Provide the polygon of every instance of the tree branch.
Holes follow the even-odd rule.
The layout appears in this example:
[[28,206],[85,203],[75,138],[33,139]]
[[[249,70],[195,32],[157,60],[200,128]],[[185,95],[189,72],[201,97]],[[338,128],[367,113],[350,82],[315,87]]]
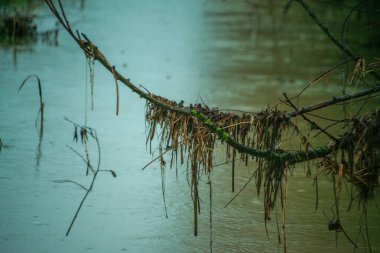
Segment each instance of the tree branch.
[[[296,163],[318,158],[323,157],[332,152],[335,148],[328,146],[323,146],[310,150],[305,151],[303,150],[277,152],[270,150],[262,150],[243,145],[230,137],[228,133],[215,126],[214,123],[203,114],[189,107],[181,107],[173,106],[158,99],[152,94],[143,91],[118,72],[113,65],[111,65],[107,59],[97,47],[86,35],[82,33],[84,40],[81,39],[78,32],[77,38],[72,31],[65,16],[63,8],[61,8],[61,14],[56,10],[51,0],[45,0],[58,20],[63,24],[65,28],[85,53],[87,57],[91,57],[95,60],[97,60],[112,74],[116,81],[120,81],[129,88],[132,92],[136,93],[141,97],[161,108],[187,116],[191,116],[196,118],[202,122],[209,130],[217,135],[221,139],[241,153],[246,153],[255,157],[265,158],[269,160],[271,159],[282,162]],[[336,103],[345,101],[377,92],[380,90],[380,86],[377,86],[351,95],[347,95],[339,97],[335,97],[330,100],[314,105],[305,107],[301,109],[284,115],[286,118],[294,117],[301,114],[319,109]],[[304,3],[307,9],[309,7],[302,1],[299,2]],[[314,15],[318,21],[319,19],[314,14]]]
[[[292,0],[298,2],[299,2],[308,14],[322,30],[336,46],[340,49],[348,56],[352,58],[356,58],[357,56],[347,47],[338,40],[329,30],[323,23],[319,17],[313,12],[308,4],[303,0]],[[375,72],[369,72],[370,74],[378,80],[380,80],[380,75]]]
[[329,100],[324,101],[320,103],[308,106],[306,106],[300,109],[286,114],[286,117],[290,118],[296,116],[323,108],[329,106],[342,102],[369,95],[376,93],[380,91],[380,83],[372,87],[358,92],[350,95],[345,95],[334,97]]

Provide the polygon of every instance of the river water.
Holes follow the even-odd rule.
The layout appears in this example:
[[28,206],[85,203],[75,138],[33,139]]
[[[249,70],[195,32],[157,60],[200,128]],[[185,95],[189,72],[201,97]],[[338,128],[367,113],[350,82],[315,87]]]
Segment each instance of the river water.
[[[199,218],[199,236],[193,237],[193,210],[190,190],[186,180],[186,168],[179,168],[177,178],[175,170],[167,170],[165,177],[168,218],[166,219],[162,198],[160,165],[155,163],[142,172],[141,168],[155,156],[150,155],[145,145],[144,101],[124,87],[120,87],[120,114],[115,116],[115,84],[111,75],[95,63],[94,110],[91,110],[91,100],[86,61],[81,51],[63,30],[59,33],[58,46],[41,43],[0,48],[0,137],[4,145],[0,155],[0,252],[206,252],[210,251],[209,194],[206,176],[201,183],[201,214]],[[251,111],[256,111],[276,103],[284,91],[293,95],[322,72],[340,61],[342,56],[297,4],[292,5],[287,14],[283,14],[282,5],[271,1],[177,1],[105,1],[86,1],[64,1],[67,14],[74,27],[87,35],[102,51],[113,65],[133,82],[142,85],[150,91],[176,101],[183,100],[187,103],[203,102],[213,107]],[[283,246],[277,244],[277,229],[274,217],[268,224],[269,239],[266,235],[263,217],[263,200],[255,194],[255,184],[250,184],[231,205],[223,207],[235,195],[231,191],[230,166],[216,166],[212,174],[213,197],[212,218],[212,245],[214,252],[283,252]],[[320,206],[315,211],[315,191],[312,180],[304,176],[304,169],[300,166],[289,180],[287,208],[287,240],[289,252],[355,252],[343,234],[328,231],[328,223],[333,217],[330,208],[333,202],[332,187],[328,178],[319,182]],[[113,169],[118,174],[115,179],[108,173],[100,173],[93,190],[87,199],[69,236],[64,235],[84,194],[82,189],[73,184],[59,184],[55,180],[73,180],[86,186],[90,185],[90,178],[85,176],[85,163],[67,145],[83,153],[83,147],[73,142],[73,126],[64,117],[80,124],[86,123],[96,130],[101,144],[101,169]],[[42,82],[45,105],[44,135],[41,144],[41,158],[37,161],[39,138],[34,124],[39,105],[37,86],[32,78],[19,93],[18,87],[29,74],[37,74]],[[359,245],[357,252],[365,252],[365,244],[359,231],[364,221],[355,207],[350,213],[345,212],[348,203],[343,203],[341,213],[343,226],[347,232]],[[326,82],[304,95],[303,104],[317,102],[335,95],[341,88]],[[380,242],[377,238],[380,231],[379,210],[373,202],[368,212],[369,230],[373,252],[380,252]],[[342,18],[335,21],[335,17],[344,17],[348,9],[320,4],[315,8],[338,33]],[[36,23],[41,30],[51,28],[55,21],[47,7],[42,5],[33,10],[38,16]],[[255,166],[247,167],[239,164],[236,174],[236,188],[240,189],[254,171]],[[339,73],[327,79],[338,83],[341,77]],[[92,160],[96,160],[96,152],[90,148]],[[214,164],[225,161],[221,156]],[[369,56],[375,51],[365,49]]]

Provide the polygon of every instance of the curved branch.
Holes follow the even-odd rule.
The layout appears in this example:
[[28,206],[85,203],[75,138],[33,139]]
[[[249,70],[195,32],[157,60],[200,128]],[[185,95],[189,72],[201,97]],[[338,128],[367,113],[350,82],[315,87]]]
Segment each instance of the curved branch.
[[96,46],[84,35],[84,36],[93,48],[93,55],[94,59],[99,61],[110,73],[114,75],[115,79],[121,82],[141,97],[158,106],[167,110],[188,116],[193,116],[199,119],[214,133],[223,141],[235,148],[241,153],[246,153],[256,157],[259,157],[269,159],[273,159],[284,162],[288,161],[292,163],[299,162],[322,157],[332,152],[332,149],[325,146],[315,149],[316,150],[304,151],[300,150],[292,152],[280,153],[268,150],[262,150],[243,145],[230,137],[228,133],[214,126],[214,124],[202,114],[192,109],[185,107],[178,107],[172,106],[157,99],[151,93],[147,93],[143,91],[135,85],[128,79],[121,75],[109,62],[106,58]]
[[[116,81],[120,81],[130,89],[141,97],[161,108],[184,115],[194,117],[201,121],[209,130],[217,135],[221,139],[241,153],[246,153],[255,157],[270,159],[282,162],[296,163],[318,158],[323,157],[333,152],[334,148],[329,146],[322,146],[311,150],[281,151],[276,152],[271,150],[262,150],[243,145],[230,137],[228,133],[217,127],[203,114],[189,107],[177,107],[156,99],[152,93],[145,92],[135,85],[128,79],[121,75],[102,53],[85,34],[81,34],[85,40],[77,40],[78,37],[73,36],[74,39],[87,56],[99,61],[114,77]],[[367,95],[376,92],[380,91],[380,86],[376,86],[372,88],[355,94],[332,98],[332,99],[315,105],[309,106],[293,112],[283,115],[288,118],[293,117],[301,114],[322,108],[326,106],[358,97]],[[63,17],[56,11],[52,12],[65,27],[72,36],[74,34],[68,25],[65,25],[64,20],[68,23],[62,7],[61,9]],[[53,5],[51,0],[45,0],[49,7]]]

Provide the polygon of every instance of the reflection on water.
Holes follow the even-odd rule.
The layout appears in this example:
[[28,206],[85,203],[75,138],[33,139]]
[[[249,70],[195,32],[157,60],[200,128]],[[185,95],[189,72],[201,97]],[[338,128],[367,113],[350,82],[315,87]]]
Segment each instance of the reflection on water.
[[[258,110],[270,104],[276,104],[284,91],[291,93],[295,93],[320,74],[346,58],[320,29],[297,3],[293,3],[286,13],[282,5],[269,2],[265,3],[254,1],[240,1],[236,2],[228,1],[207,1],[205,13],[205,32],[208,36],[209,47],[205,53],[208,64],[206,70],[212,77],[208,90],[212,90],[209,100],[218,104],[222,104],[229,108],[234,107]],[[331,31],[339,36],[342,23],[348,8],[333,8],[320,3],[316,9],[324,21],[332,27]],[[368,48],[361,46],[368,41],[370,29],[366,30],[368,36],[364,37],[361,33],[365,24],[361,23],[363,27],[350,33],[362,37],[362,42],[350,41],[349,47],[357,50],[359,45],[359,54],[363,56],[369,55],[365,60],[374,61],[373,56],[379,53],[379,48]],[[328,97],[336,93],[337,88],[326,83],[322,89],[317,88],[316,92],[309,96],[308,100],[317,96],[324,98],[324,93],[328,93]],[[336,75],[329,78],[328,82],[341,83],[342,76]],[[351,18],[358,23],[357,16]],[[343,74],[342,68],[338,70]],[[229,89],[233,85],[235,89]],[[326,9],[321,9],[322,5]]]
[[44,2],[39,0],[31,0],[29,1],[2,1],[0,4],[0,42],[1,48],[8,49],[6,50],[12,49],[13,57],[13,64],[17,67],[17,56],[19,52],[23,53],[33,50],[31,45],[35,44],[37,41],[41,41],[47,45],[51,45],[58,46],[58,39],[59,29],[56,24],[52,23],[47,27],[42,27],[41,22],[45,17],[36,15],[36,9],[40,8]]
[[[118,175],[117,179],[107,176],[99,177],[68,238],[64,234],[82,197],[82,191],[74,185],[53,183],[52,181],[72,179],[84,185],[89,183],[82,160],[64,145],[72,145],[72,126],[64,121],[64,115],[77,123],[84,123],[86,92],[86,63],[83,55],[68,35],[61,33],[58,49],[38,43],[33,46],[33,52],[23,51],[19,52],[17,68],[12,65],[12,54],[8,49],[0,48],[0,138],[7,147],[0,152],[0,251],[9,252],[107,252],[206,252],[209,248],[209,233],[208,186],[203,179],[201,187],[201,211],[198,238],[192,235],[192,201],[185,168],[181,168],[177,179],[173,170],[166,173],[166,198],[169,218],[165,220],[165,212],[162,201],[159,164],[155,164],[143,171],[139,170],[152,159],[145,148],[144,102],[126,89],[120,88],[120,116],[115,116],[114,79],[95,63],[94,111],[88,111],[88,125],[97,130],[102,152],[102,169],[113,169]],[[152,92],[179,101],[193,103],[201,97],[209,106],[254,111],[277,102],[283,91],[294,93],[320,73],[338,62],[341,55],[298,5],[291,6],[285,16],[277,4],[248,1],[164,1],[120,1],[109,3],[102,1],[88,1],[82,12],[79,1],[69,1],[66,6],[68,15],[78,29],[96,43],[113,64],[134,82],[141,84]],[[230,192],[230,167],[218,166],[213,173],[213,240],[214,252],[281,252],[282,246],[277,244],[277,230],[274,216],[269,225],[269,239],[265,236],[262,199],[255,196],[255,185],[250,185],[228,208],[223,207],[234,195]],[[352,247],[342,234],[338,234],[338,245],[335,249],[335,233],[328,231],[328,222],[333,218],[330,209],[333,198],[328,180],[319,183],[321,205],[314,211],[315,195],[311,180],[304,177],[302,168],[297,168],[289,184],[287,231],[288,248],[292,252],[352,252]],[[34,86],[25,87],[21,95],[17,93],[18,86],[29,74],[37,74],[44,85],[45,115],[43,154],[38,171],[35,166],[35,148],[38,142],[38,132],[34,129],[35,112],[39,106]],[[361,246],[359,253],[365,250],[358,228],[364,221],[355,211],[348,213],[342,211],[342,222],[346,230]],[[380,243],[374,239],[380,228],[376,207],[372,205],[369,214],[369,232],[373,239],[372,247],[375,252],[380,250]],[[307,95],[305,99],[319,100],[336,93],[338,86],[326,85],[315,89],[315,93]],[[242,187],[255,169],[241,165],[237,169],[236,187]],[[333,26],[335,16],[342,16],[345,9],[330,8],[320,17]],[[42,28],[56,22],[45,6],[35,11],[46,18],[39,21]],[[333,76],[328,80],[339,81],[339,77]]]

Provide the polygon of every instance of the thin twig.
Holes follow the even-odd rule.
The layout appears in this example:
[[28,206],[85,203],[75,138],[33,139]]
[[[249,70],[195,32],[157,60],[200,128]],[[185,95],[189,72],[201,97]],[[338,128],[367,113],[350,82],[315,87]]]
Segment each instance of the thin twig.
[[346,17],[343,23],[342,29],[341,32],[341,39],[343,42],[343,43],[347,44],[346,38],[345,35],[346,30],[350,21],[350,19],[353,13],[359,6],[365,2],[364,0],[361,1],[360,1],[353,7],[352,7],[349,13]]
[[43,126],[44,118],[44,103],[42,93],[42,86],[40,78],[36,75],[29,75],[24,79],[19,88],[18,91],[19,92],[27,82],[28,80],[32,78],[36,78],[37,80],[40,103],[40,106],[39,111],[37,114],[37,119],[39,114],[40,113],[41,113],[40,122],[40,130],[39,135],[41,139],[43,135],[43,131],[44,125]]
[[302,108],[286,114],[286,117],[290,117],[289,118],[297,116],[304,113],[308,113],[312,111],[318,110],[335,104],[347,101],[379,92],[380,92],[380,83],[379,83],[370,88],[366,89],[350,95],[345,95],[333,97],[332,99],[324,101],[320,103],[312,105],[306,106]]
[[141,170],[145,170],[148,166],[154,162],[159,159],[165,154],[171,150],[171,147],[170,149],[166,149],[164,152],[160,153],[160,155],[155,158],[145,165]]
[[89,168],[94,174],[95,172],[95,171],[91,164],[90,165],[90,161],[87,159],[81,154],[73,148],[70,146],[66,145],[66,147],[73,151],[76,154],[80,157],[87,166],[87,168]]
[[116,88],[116,115],[120,114],[119,113],[119,89],[118,84],[117,77],[115,73],[115,66],[113,66],[112,71],[112,73],[114,77]]
[[83,185],[76,182],[77,181],[69,180],[53,180],[53,182],[58,183],[72,183],[78,186],[86,191],[88,191],[88,189],[84,186]]
[[210,241],[210,253],[214,252],[213,251],[213,245],[212,247],[213,239],[213,229],[212,224],[213,220],[212,209],[213,204],[212,197],[212,185],[211,176],[209,173],[208,177],[208,181],[207,184],[209,184],[209,217]]
[[[163,155],[170,151],[174,149],[173,145],[172,147],[167,147],[166,150],[156,157],[144,166],[141,170],[144,170],[150,165],[157,160],[163,157]],[[194,134],[190,136],[189,136],[184,140],[183,140],[177,144],[180,145],[182,144],[189,139],[194,136]]]
[[323,116],[322,116],[308,112],[309,113],[304,113],[310,116],[314,117],[328,121],[336,122],[340,123],[346,121],[346,119],[339,120],[330,118]]
[[40,160],[42,156],[42,152],[41,150],[43,137],[44,123],[44,104],[42,92],[42,86],[40,78],[36,75],[28,75],[21,84],[18,90],[18,92],[21,90],[30,78],[36,78],[38,86],[38,88],[40,103],[39,111],[37,113],[35,124],[35,125],[38,130],[37,124],[39,114],[40,116],[41,114],[40,119],[39,138],[39,142],[36,151],[36,164],[37,168],[38,168],[40,164]]
[[346,60],[338,64],[337,64],[326,71],[325,71],[308,84],[296,95],[290,99],[293,99],[300,96],[301,94],[311,86],[322,79],[328,74],[337,68],[351,61],[357,61],[358,59],[362,59],[362,57],[355,57]]
[[233,198],[223,207],[225,208],[236,199],[239,195],[246,187],[255,176],[256,172],[256,170],[245,184]]
[[[331,139],[335,141],[336,142],[338,142],[338,140],[328,132],[313,121],[311,121],[307,116],[306,118],[305,114],[301,114],[301,117],[312,125],[313,127],[318,129],[327,136]],[[291,106],[291,107],[297,111],[298,109],[294,104],[288,97],[286,93],[284,91],[283,96],[285,97],[287,104]]]
[[111,170],[99,170],[99,172],[107,172],[111,173],[111,174],[115,179],[117,177],[117,173],[116,175],[115,171]]
[[91,128],[83,126],[80,126],[67,118],[64,118],[68,121],[72,123],[75,127],[79,127],[82,129],[86,129],[87,133],[89,133],[92,138],[96,141],[98,152],[98,159],[97,168],[96,168],[90,185],[87,189],[87,190],[78,207],[74,215],[72,220],[66,233],[66,236],[68,236],[74,224],[75,220],[76,220],[81,209],[86,199],[91,191],[93,187],[98,174],[101,170],[100,171],[101,157],[101,153],[100,144],[95,130]]

